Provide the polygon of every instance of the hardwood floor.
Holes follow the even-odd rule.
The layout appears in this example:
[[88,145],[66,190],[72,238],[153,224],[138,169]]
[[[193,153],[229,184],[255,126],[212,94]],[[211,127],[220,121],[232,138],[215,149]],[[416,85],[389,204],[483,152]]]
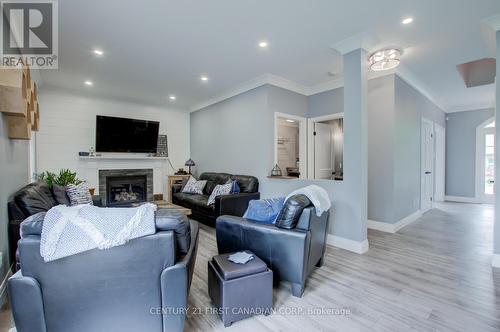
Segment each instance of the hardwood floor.
[[[370,251],[363,256],[328,246],[324,267],[316,270],[309,279],[303,297],[299,299],[291,296],[289,285],[282,285],[274,290],[275,309],[280,312],[267,317],[259,316],[235,323],[226,329],[215,314],[205,312],[205,308],[210,308],[206,280],[207,260],[217,252],[213,229],[203,228],[200,235],[200,245],[190,299],[191,307],[199,308],[203,314],[193,314],[187,319],[185,331],[419,331],[500,331],[500,270],[491,268],[493,217],[493,206],[483,205],[444,203],[424,215],[417,221],[394,234],[369,230]],[[333,313],[304,314],[313,309],[332,309]],[[348,309],[347,314],[340,315],[335,309]]]
[[[500,269],[491,268],[493,217],[493,206],[447,203],[442,204],[396,234],[390,234],[369,230],[370,251],[363,256],[328,246],[324,266],[316,270],[309,279],[303,297],[299,299],[291,296],[289,285],[283,284],[274,290],[274,302],[276,313],[269,316],[258,316],[235,323],[226,329],[215,314],[210,312],[211,307],[207,292],[207,260],[217,253],[214,230],[203,226],[200,235],[200,243],[190,296],[190,315],[186,321],[185,331],[399,331],[500,331]],[[2,311],[0,331],[7,331],[6,327],[11,325],[6,321],[7,313]],[[314,314],[307,314],[312,310],[316,310]]]

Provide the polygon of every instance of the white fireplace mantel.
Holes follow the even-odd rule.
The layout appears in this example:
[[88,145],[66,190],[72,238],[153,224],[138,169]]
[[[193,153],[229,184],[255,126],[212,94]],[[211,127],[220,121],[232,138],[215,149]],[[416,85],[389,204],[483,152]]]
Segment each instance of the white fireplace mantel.
[[167,176],[174,173],[169,164],[168,158],[164,157],[154,157],[132,154],[128,155],[124,154],[93,156],[79,156],[79,177],[87,181],[89,187],[99,189],[99,170],[128,169],[153,169],[153,193],[156,194],[162,193],[164,197],[167,197]]

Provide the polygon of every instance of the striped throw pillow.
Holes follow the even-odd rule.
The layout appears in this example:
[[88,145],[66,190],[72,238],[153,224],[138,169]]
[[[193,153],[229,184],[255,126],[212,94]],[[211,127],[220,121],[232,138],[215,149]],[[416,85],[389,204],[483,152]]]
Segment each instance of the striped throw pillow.
[[70,204],[73,206],[74,205],[87,204],[93,205],[92,197],[89,191],[89,189],[87,183],[83,182],[81,183],[76,185],[74,184],[70,184],[66,186],[66,192],[70,200]]
[[232,186],[232,183],[227,183],[223,185],[216,185],[209,198],[207,202],[207,206],[214,204],[217,196],[226,195],[230,194]]

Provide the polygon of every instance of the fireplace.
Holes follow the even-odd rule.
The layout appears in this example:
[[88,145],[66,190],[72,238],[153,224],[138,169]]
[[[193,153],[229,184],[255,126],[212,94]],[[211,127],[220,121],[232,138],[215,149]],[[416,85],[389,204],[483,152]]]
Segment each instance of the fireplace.
[[99,170],[99,194],[102,198],[103,205],[109,207],[125,207],[132,206],[133,204],[145,202],[153,200],[153,169],[122,169],[120,170]]

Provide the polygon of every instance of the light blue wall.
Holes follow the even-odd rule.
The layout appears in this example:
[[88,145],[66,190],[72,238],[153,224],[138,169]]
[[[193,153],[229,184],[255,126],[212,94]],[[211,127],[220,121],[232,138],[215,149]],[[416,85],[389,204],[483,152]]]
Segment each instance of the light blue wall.
[[494,109],[481,110],[451,113],[447,115],[448,119],[446,129],[446,195],[450,196],[471,197],[475,197],[475,174],[476,170],[475,166],[476,156],[476,129],[480,124],[494,116]]
[[420,206],[420,155],[421,119],[426,118],[444,127],[446,126],[445,113],[428,99],[398,76],[396,76],[395,83],[395,110],[394,155],[394,220],[398,221],[419,210]]
[[11,263],[8,259],[9,254],[8,249],[8,220],[7,203],[11,195],[23,186],[27,184],[28,180],[28,168],[29,148],[28,141],[18,140],[12,140],[7,137],[7,124],[4,116],[0,116],[0,198],[0,218],[1,222],[0,235],[0,250],[3,254],[2,270],[0,272],[0,280],[3,280]]
[[[497,78],[500,78],[500,31],[497,31],[496,34],[496,76],[497,80],[495,90],[496,101],[495,108],[495,118],[500,110],[500,85]],[[500,194],[495,195],[495,210],[494,243],[494,251],[496,254],[500,254]],[[496,123],[495,136],[495,174],[500,174],[500,155],[499,151],[500,143],[500,125]],[[495,184],[496,188],[499,187]]]

